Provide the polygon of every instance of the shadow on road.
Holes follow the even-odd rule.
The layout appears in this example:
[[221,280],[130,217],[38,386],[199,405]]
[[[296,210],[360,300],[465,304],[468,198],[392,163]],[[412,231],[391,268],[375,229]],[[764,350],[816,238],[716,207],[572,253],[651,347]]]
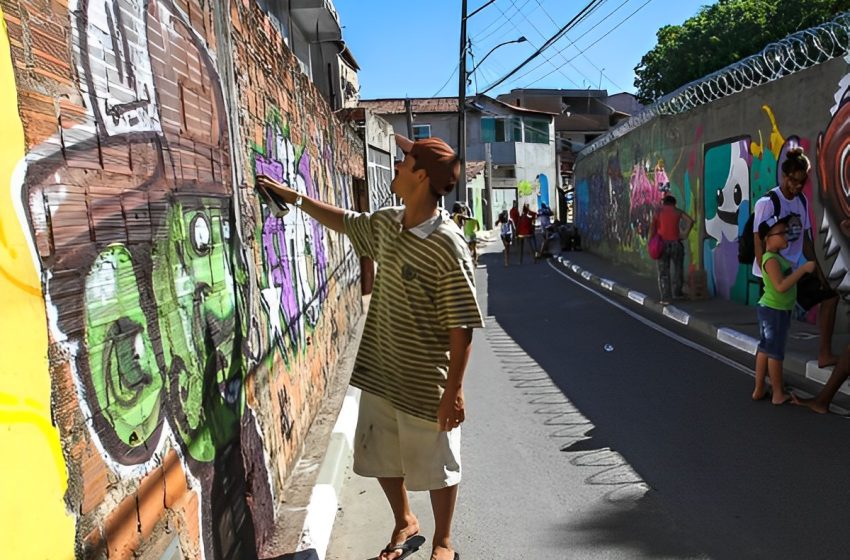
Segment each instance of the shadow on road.
[[[579,536],[589,544],[614,545],[648,557],[689,558],[837,558],[850,556],[850,534],[846,529],[850,520],[850,490],[845,482],[850,452],[846,445],[849,423],[836,416],[821,417],[798,408],[750,401],[753,379],[649,328],[559,276],[545,261],[504,267],[499,253],[480,257],[488,269],[488,308],[506,334],[550,376],[555,384],[594,426],[589,439],[562,441],[565,459],[574,463],[605,452],[620,455],[630,472],[608,472],[622,486],[622,476],[631,476],[647,486],[624,497],[615,494],[600,503],[594,514],[563,528],[564,548]],[[605,476],[586,480],[587,484],[604,483]]]

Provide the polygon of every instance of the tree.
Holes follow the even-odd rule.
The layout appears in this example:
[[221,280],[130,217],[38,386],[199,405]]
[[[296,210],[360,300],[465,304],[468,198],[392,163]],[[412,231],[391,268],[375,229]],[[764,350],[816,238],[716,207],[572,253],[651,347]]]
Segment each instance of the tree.
[[635,71],[637,76],[635,82],[638,98],[644,103],[650,103],[686,84],[758,52],[769,44],[796,32],[830,20],[842,11],[850,10],[850,0],[720,0],[715,4],[702,7],[698,13],[680,25],[667,25],[657,30],[657,45],[643,56]]

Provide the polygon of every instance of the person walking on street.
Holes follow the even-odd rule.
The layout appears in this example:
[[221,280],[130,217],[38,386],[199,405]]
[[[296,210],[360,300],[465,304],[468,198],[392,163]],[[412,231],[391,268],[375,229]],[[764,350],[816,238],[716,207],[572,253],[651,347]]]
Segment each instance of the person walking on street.
[[406,157],[398,164],[390,189],[404,202],[404,206],[383,208],[370,213],[355,213],[315,200],[267,177],[257,177],[258,186],[275,191],[287,204],[294,205],[334,231],[347,234],[358,255],[372,258],[378,265],[372,297],[351,380],[362,392],[355,436],[353,471],[363,476],[377,478],[393,512],[395,523],[388,545],[379,553],[379,560],[396,560],[419,548],[424,539],[418,535],[420,527],[408,501],[407,491],[429,491],[435,522],[431,560],[458,560],[451,541],[451,526],[461,474],[460,449],[460,426],[465,419],[464,375],[470,353],[473,329],[484,326],[474,287],[474,268],[462,232],[437,202],[456,186],[460,170],[459,158],[445,142],[435,137],[412,141],[398,135],[395,140]]
[[518,201],[514,200],[511,208],[509,212],[509,216],[515,225],[518,224],[520,215],[518,208]]
[[783,381],[783,364],[791,313],[795,304],[798,280],[806,273],[812,272],[816,266],[812,260],[792,271],[791,263],[780,255],[781,250],[788,246],[789,224],[794,215],[790,215],[783,218],[770,217],[759,225],[758,234],[765,250],[762,257],[764,292],[757,305],[757,312],[760,333],[755,368],[755,387],[752,396],[752,400],[761,400],[766,394],[765,378],[769,376],[772,389],[772,404],[779,405],[788,402],[792,397],[785,393]]
[[658,260],[658,279],[660,294],[660,303],[664,305],[669,304],[672,299],[684,299],[683,287],[684,279],[684,246],[681,240],[687,237],[694,223],[693,218],[676,207],[677,202],[675,197],[671,195],[666,195],[663,200],[662,206],[655,215],[649,231],[650,240],[657,232],[664,244],[661,256]]
[[509,261],[510,247],[514,238],[516,237],[516,230],[514,222],[509,216],[508,211],[502,211],[499,215],[495,225],[496,227],[500,227],[500,237],[504,247],[504,266],[509,267]]
[[537,214],[530,210],[529,206],[526,202],[523,206],[522,212],[519,217],[516,228],[517,232],[518,247],[520,255],[520,264],[522,264],[524,251],[525,240],[528,239],[535,263],[539,257],[535,232],[535,221]]
[[479,221],[473,216],[469,206],[464,206],[464,213],[465,219],[462,228],[469,249],[474,263],[477,267],[478,263],[478,258],[477,247],[478,239],[477,234],[480,229]]
[[797,294],[797,303],[806,311],[820,302],[818,323],[820,334],[818,361],[819,368],[833,365],[839,360],[832,350],[832,342],[839,296],[830,286],[818,264],[814,246],[808,209],[808,201],[803,191],[811,165],[802,148],[789,149],[781,166],[781,183],[756,202],[754,209],[753,243],[755,251],[752,274],[758,277],[762,276],[760,265],[764,247],[757,234],[757,226],[771,216],[784,217],[793,214],[797,216],[789,222],[789,245],[780,253],[795,268],[802,262],[812,261],[816,262],[813,276],[802,279]]

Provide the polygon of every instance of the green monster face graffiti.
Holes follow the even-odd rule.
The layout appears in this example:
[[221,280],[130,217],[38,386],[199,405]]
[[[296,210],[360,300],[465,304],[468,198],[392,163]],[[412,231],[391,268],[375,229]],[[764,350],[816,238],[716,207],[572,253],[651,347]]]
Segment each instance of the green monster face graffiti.
[[86,343],[96,400],[107,422],[113,427],[116,436],[126,447],[133,448],[145,444],[160,427],[161,392],[163,379],[156,362],[145,315],[139,304],[140,296],[131,254],[122,245],[113,245],[104,250],[96,259],[86,279],[85,295],[86,317]]
[[[218,447],[234,437],[243,408],[241,364],[232,358],[238,348],[235,292],[229,254],[229,228],[223,208],[228,202],[214,198],[202,198],[191,201],[175,201],[168,210],[166,227],[153,249],[151,270],[141,270],[126,247],[114,244],[99,254],[87,277],[85,295],[86,333],[92,384],[104,419],[111,426],[122,447],[155,449],[158,430],[166,413],[191,458],[205,463],[212,460]],[[145,308],[138,280],[150,274],[155,309]]]

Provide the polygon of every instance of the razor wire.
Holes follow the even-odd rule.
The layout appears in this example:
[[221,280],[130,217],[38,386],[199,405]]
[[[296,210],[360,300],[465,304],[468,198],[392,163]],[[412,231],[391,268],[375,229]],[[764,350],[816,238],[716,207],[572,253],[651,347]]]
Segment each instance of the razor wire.
[[767,46],[763,50],[704,77],[684,85],[663,97],[593,141],[578,153],[576,163],[625,134],[648,123],[658,117],[682,114],[703,105],[777,80],[781,78],[850,53],[850,12],[843,12],[829,22],[795,33]]

